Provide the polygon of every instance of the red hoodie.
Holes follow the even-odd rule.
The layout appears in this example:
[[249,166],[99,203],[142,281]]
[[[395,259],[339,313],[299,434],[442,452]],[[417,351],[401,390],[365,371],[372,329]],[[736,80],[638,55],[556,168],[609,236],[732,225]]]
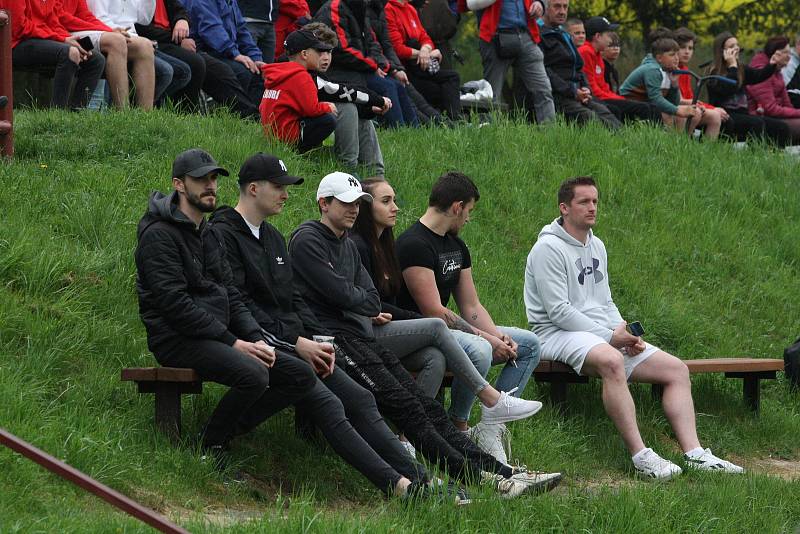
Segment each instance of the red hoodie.
[[[777,69],[773,75],[761,83],[746,85],[745,89],[748,96],[749,115],[761,115],[758,111],[759,107],[763,109],[763,115],[775,118],[800,118],[800,109],[794,108],[788,95],[780,69]],[[760,52],[751,59],[750,66],[756,70],[764,67],[769,63],[769,59],[764,52]]]
[[46,0],[0,0],[0,9],[5,9],[11,13],[12,27],[11,45],[13,49],[21,41],[29,39],[43,39],[63,42],[71,34],[59,23],[59,4]]
[[385,7],[385,11],[390,41],[400,60],[406,62],[412,59],[412,48],[405,44],[410,40],[415,40],[419,42],[419,47],[426,45],[435,48],[433,41],[426,32],[414,7],[406,1],[390,0]]
[[[680,74],[678,77],[680,96],[682,99],[689,100],[693,100],[694,96],[694,90],[692,86],[692,77],[687,74]],[[698,100],[697,104],[702,107],[708,109],[714,109],[716,107]],[[684,70],[688,70],[688,65],[679,64],[679,69]]]
[[262,70],[265,80],[265,90],[259,107],[262,125],[266,135],[275,137],[287,143],[296,143],[299,138],[299,121],[306,117],[312,118],[331,112],[330,103],[319,103],[316,84],[306,69],[298,63],[290,61],[263,65]]
[[86,0],[61,0],[58,2],[61,13],[61,21],[64,27],[70,32],[87,31],[102,31],[109,32],[114,30],[96,18],[87,5]]
[[591,43],[587,41],[578,50],[583,60],[583,71],[589,83],[590,88],[594,97],[600,100],[624,100],[624,97],[614,92],[605,79],[605,64],[600,52],[595,50]]

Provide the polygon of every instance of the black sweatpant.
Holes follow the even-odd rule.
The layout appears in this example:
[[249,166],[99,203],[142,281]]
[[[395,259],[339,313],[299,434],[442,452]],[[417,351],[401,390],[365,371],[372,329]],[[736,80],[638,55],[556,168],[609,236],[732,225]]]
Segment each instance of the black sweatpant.
[[[77,64],[69,59],[70,45],[53,40],[39,39],[27,39],[19,42],[12,50],[12,62],[15,67],[55,67],[51,105],[58,108],[80,109],[86,106],[97,85],[99,79],[105,68],[105,58],[99,51],[93,52],[89,58]],[[74,78],[76,86],[69,93]]]
[[620,121],[627,122],[635,120],[640,120],[647,121],[660,126],[662,122],[661,112],[653,105],[647,102],[625,99],[605,99],[599,101],[605,105]]
[[783,121],[769,117],[751,115],[737,111],[727,110],[729,115],[729,120],[723,123],[723,133],[739,141],[745,141],[749,138],[763,138],[781,147],[791,144],[791,133],[787,124]]
[[158,362],[164,366],[193,368],[206,381],[210,381],[231,387],[217,405],[206,425],[203,438],[203,446],[225,445],[235,436],[247,433],[271,416],[307,395],[316,384],[316,376],[310,366],[292,355],[278,351],[274,365],[269,369],[254,358],[241,352],[226,344],[215,340],[182,338],[167,347],[153,351]]
[[392,353],[376,342],[349,336],[336,336],[338,362],[351,377],[374,395],[380,411],[400,429],[423,456],[431,462],[435,462],[448,471],[450,475],[473,483],[482,471],[497,473],[505,472],[508,468],[478,447],[463,433],[454,426],[442,405],[425,395],[418,387],[409,373]]
[[366,477],[379,489],[389,494],[403,475],[412,480],[428,481],[428,476],[424,467],[411,458],[385,423],[379,412],[373,395],[354,381],[339,367],[332,374],[324,379],[317,379],[314,389],[295,405],[297,412],[309,418],[320,430],[337,454]]
[[446,113],[450,119],[458,119],[461,111],[460,98],[460,78],[457,72],[453,70],[441,69],[435,75],[421,69],[415,64],[407,66],[407,74],[414,87],[424,96],[425,100],[442,113]]
[[311,118],[302,118],[300,121],[300,136],[297,145],[298,152],[303,153],[308,151],[321,145],[324,140],[336,129],[336,118],[331,112],[320,116]]

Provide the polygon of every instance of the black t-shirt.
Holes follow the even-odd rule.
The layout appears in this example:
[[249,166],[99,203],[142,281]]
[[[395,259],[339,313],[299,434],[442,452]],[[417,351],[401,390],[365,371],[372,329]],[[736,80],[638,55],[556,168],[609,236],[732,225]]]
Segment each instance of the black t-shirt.
[[[402,271],[410,267],[422,267],[431,269],[434,273],[436,283],[442,305],[447,306],[452,292],[459,282],[461,269],[471,268],[471,258],[466,244],[459,238],[450,234],[438,235],[425,226],[421,222],[417,221],[398,238],[396,243],[398,260]],[[403,308],[419,312],[419,308],[404,284],[397,302]]]

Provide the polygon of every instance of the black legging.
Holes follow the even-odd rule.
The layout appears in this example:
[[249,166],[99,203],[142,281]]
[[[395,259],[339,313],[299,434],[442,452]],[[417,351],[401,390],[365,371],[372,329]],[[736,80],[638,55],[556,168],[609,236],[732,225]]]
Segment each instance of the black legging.
[[511,470],[475,445],[468,437],[454,426],[442,405],[425,395],[418,387],[411,376],[393,354],[376,342],[349,336],[336,336],[338,364],[357,382],[372,392],[382,413],[398,427],[425,458],[447,470],[451,476],[470,482],[476,481],[481,470],[510,476]]
[[727,135],[739,141],[745,141],[749,138],[759,138],[768,140],[781,147],[791,144],[791,133],[787,124],[783,121],[769,117],[748,115],[748,113],[726,109],[730,117],[729,120],[723,123],[723,132]]
[[460,100],[460,79],[458,73],[453,70],[441,69],[434,75],[420,69],[417,64],[407,66],[407,75],[413,85],[433,107],[446,114],[451,119],[459,118],[461,109]]

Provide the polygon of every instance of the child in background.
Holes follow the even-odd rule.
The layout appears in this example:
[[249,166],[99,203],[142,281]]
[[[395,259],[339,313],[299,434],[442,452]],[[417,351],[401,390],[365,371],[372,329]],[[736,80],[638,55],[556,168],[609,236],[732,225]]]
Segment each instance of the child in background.
[[564,27],[565,31],[570,35],[574,45],[577,49],[586,42],[586,34],[584,24],[582,20],[577,18],[570,18],[565,22]]

